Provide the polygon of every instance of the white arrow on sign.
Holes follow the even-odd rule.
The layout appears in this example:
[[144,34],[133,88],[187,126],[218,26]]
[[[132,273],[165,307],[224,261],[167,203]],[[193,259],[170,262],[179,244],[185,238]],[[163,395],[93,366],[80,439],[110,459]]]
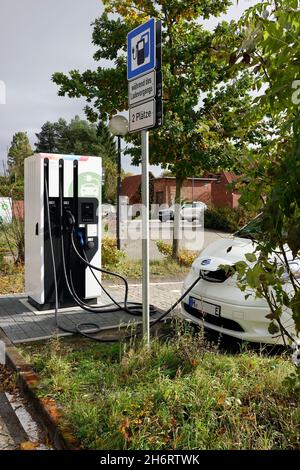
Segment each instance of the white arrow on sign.
[[132,132],[153,127],[155,126],[156,122],[155,104],[155,100],[151,100],[132,107],[129,110],[129,131]]

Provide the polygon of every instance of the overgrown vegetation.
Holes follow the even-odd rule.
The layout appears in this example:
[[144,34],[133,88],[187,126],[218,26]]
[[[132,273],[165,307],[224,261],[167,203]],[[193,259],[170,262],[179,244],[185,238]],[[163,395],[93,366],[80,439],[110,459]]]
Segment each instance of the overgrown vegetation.
[[0,254],[0,295],[5,294],[20,293],[24,292],[24,266],[19,264],[17,266],[13,263],[8,263],[3,261],[3,255]]
[[[300,47],[300,13],[298,0],[265,0],[248,9],[239,22],[242,40],[232,59],[235,68],[240,66],[242,57],[247,57],[247,66],[255,72],[254,90],[259,93],[264,87],[264,93],[260,93],[255,100],[257,105],[252,108],[253,113],[263,112],[265,116],[264,146],[260,148],[253,148],[251,154],[241,162],[241,170],[245,177],[237,187],[241,193],[240,203],[245,207],[261,212],[259,229],[255,231],[253,238],[256,244],[256,254],[248,253],[247,263],[238,263],[239,279],[242,289],[253,289],[257,297],[265,299],[270,309],[270,331],[284,333],[286,341],[296,341],[285,328],[283,315],[286,310],[292,315],[299,343],[300,325],[300,293],[299,270],[300,238],[300,167],[299,163],[300,147],[300,102],[299,98],[300,84],[298,79]],[[300,358],[300,347],[298,343],[298,353]]]
[[[191,266],[193,262],[197,257],[199,253],[198,252],[185,249],[180,249],[178,253],[177,262],[178,260],[179,265],[187,267],[191,267]],[[172,259],[172,245],[162,240],[158,240],[156,243],[157,249],[158,247],[159,252],[166,256],[166,259],[169,263]]]
[[[19,237],[21,229],[13,224],[0,224],[0,295],[5,294],[24,292],[24,267],[22,262],[17,262],[18,258],[18,251],[17,246],[18,240],[24,240],[24,237]],[[21,242],[19,246],[21,253],[24,253],[24,244]]]
[[233,208],[227,207],[211,208],[205,210],[204,221],[205,228],[210,229],[218,230],[226,232],[232,233],[236,231],[242,227],[255,217],[256,213],[253,211],[251,212],[242,207]]
[[5,225],[0,226],[0,231],[2,231],[6,242],[6,248],[8,248],[8,253],[12,258],[15,264],[23,264],[25,259],[25,252],[24,229],[24,221],[20,220],[14,218],[11,224]]
[[117,249],[117,242],[116,238],[106,235],[102,240],[102,263],[104,267],[108,269],[110,268],[114,268],[120,264],[121,260],[123,260],[126,256],[124,251],[120,250]]
[[8,254],[12,259],[15,264],[24,264],[25,254],[24,229],[24,221],[14,217],[11,223],[7,224],[0,223],[0,255]]
[[167,341],[153,340],[150,349],[134,342],[130,344],[98,344],[82,340],[63,342],[56,340],[42,346],[22,346],[22,352],[42,377],[37,390],[38,395],[46,400],[55,398],[60,407],[62,415],[61,425],[64,429],[70,428],[83,448],[94,449],[253,449],[299,449],[300,402],[298,393],[291,391],[285,379],[294,368],[285,357],[270,357],[252,352],[243,352],[235,356],[220,351],[206,343],[201,332],[194,335],[177,326],[174,337]]
[[15,183],[10,183],[9,178],[7,177],[0,176],[0,197],[10,197],[14,200],[16,201],[20,201],[24,200],[24,183],[23,181],[19,181]]

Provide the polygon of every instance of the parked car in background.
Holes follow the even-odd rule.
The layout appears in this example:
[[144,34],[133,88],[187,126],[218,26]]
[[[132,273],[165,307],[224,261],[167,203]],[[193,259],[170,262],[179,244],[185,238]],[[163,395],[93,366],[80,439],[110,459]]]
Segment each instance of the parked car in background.
[[[266,316],[271,313],[266,300],[262,298],[256,298],[254,292],[247,298],[237,285],[237,276],[234,272],[228,273],[219,266],[225,265],[234,266],[237,261],[246,261],[245,254],[255,251],[256,246],[252,239],[251,234],[256,228],[257,219],[255,219],[230,238],[223,238],[209,245],[194,262],[183,286],[183,293],[201,274],[201,279],[183,300],[181,309],[183,318],[189,321],[226,335],[251,342],[275,344],[283,344],[283,339],[281,334],[270,335],[268,328],[270,321]],[[286,308],[283,313],[281,319],[284,326],[291,335],[295,335],[294,323],[292,318],[291,311]],[[300,260],[292,258],[291,251],[287,249],[286,254],[290,267],[295,272],[300,272]],[[288,276],[283,275],[283,281],[287,294],[292,288]],[[246,293],[251,293],[250,288]],[[278,256],[274,253],[274,257]]]
[[[182,220],[195,221],[200,221],[203,214],[207,207],[205,203],[198,201],[200,202],[186,203],[182,204],[180,211],[180,217]],[[175,204],[170,207],[165,209],[161,209],[159,212],[159,220],[162,222],[170,220],[174,220]]]

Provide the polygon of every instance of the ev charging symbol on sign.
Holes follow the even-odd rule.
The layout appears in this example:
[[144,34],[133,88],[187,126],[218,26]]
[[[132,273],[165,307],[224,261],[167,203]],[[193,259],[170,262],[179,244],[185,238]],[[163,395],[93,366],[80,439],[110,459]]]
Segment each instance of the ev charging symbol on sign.
[[144,64],[148,64],[150,61],[149,45],[150,37],[150,28],[141,35],[135,37],[132,41],[132,71],[136,70],[139,67]]
[[131,31],[127,36],[128,52],[128,81],[138,76],[151,71],[155,68],[156,44],[155,37],[156,39],[155,20],[152,18],[147,22]]

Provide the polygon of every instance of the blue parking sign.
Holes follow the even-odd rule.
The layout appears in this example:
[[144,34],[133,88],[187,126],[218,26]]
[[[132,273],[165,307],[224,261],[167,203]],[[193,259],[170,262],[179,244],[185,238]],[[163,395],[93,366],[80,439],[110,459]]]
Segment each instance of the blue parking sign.
[[130,80],[153,70],[156,66],[156,26],[155,19],[151,18],[149,21],[129,32],[127,36],[127,78]]

